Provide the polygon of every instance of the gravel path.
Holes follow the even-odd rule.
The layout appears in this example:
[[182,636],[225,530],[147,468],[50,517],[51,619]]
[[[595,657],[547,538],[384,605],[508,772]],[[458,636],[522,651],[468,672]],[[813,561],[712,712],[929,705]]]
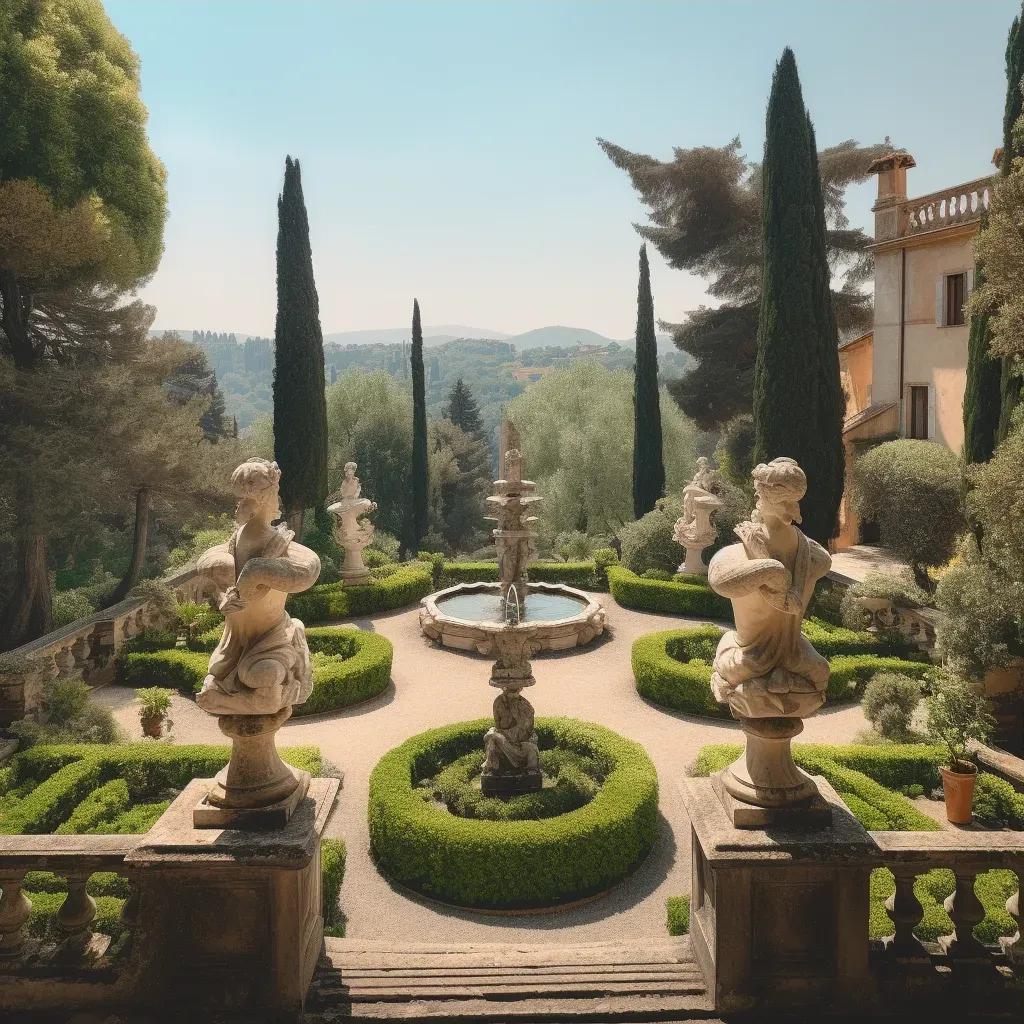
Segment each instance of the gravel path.
[[[349,937],[448,942],[487,941],[629,941],[665,937],[665,898],[690,892],[689,824],[674,782],[692,764],[700,747],[711,742],[742,742],[739,726],[666,712],[644,702],[635,691],[630,662],[631,643],[641,634],[698,623],[671,616],[637,612],[619,607],[606,595],[597,595],[608,611],[608,635],[586,648],[560,654],[539,654],[532,662],[537,683],[529,695],[538,715],[565,715],[600,723],[642,744],[656,765],[660,782],[660,833],[653,852],[635,875],[604,896],[585,905],[555,913],[505,916],[450,909],[394,889],[379,875],[369,855],[366,813],[369,774],[381,756],[411,735],[436,726],[489,715],[495,691],[488,685],[489,659],[437,647],[421,637],[416,607],[357,621],[358,626],[385,635],[395,647],[392,684],[379,698],[348,711],[287,723],[278,736],[279,745],[314,744],[344,772],[344,785],[327,833],[345,838],[349,859],[340,898]],[[818,742],[848,742],[867,725],[857,705],[822,711],[807,722],[802,740]],[[225,743],[214,720],[188,699],[176,697],[172,706],[176,742]],[[130,689],[109,686],[95,696],[115,709],[117,720],[134,736],[141,735]]]

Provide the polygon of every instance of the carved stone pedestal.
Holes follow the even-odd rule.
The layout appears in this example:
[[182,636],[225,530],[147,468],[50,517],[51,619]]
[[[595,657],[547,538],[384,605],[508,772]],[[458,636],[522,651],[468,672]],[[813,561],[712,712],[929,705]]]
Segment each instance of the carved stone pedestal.
[[712,784],[735,828],[827,828],[831,822],[831,806],[820,795],[813,779],[797,767],[792,758],[791,740],[804,729],[801,719],[784,717],[750,718],[736,715],[746,736],[745,750],[739,759],[712,776]]
[[681,779],[680,789],[692,827],[692,880],[690,933],[695,956],[718,1013],[742,1011],[784,1011],[814,1008],[816,1015],[837,1012],[850,1015],[872,1004],[876,997],[868,961],[869,875],[877,860],[877,846],[824,778],[814,778],[820,797],[830,806],[832,825],[822,830],[736,829],[708,779]]
[[125,1001],[139,1011],[172,1014],[180,1020],[213,1020],[216,1013],[235,1014],[252,1021],[297,1022],[323,946],[320,843],[339,786],[336,779],[315,778],[285,827],[269,833],[193,828],[192,814],[197,801],[209,790],[212,780],[193,780],[123,862],[139,893],[138,915],[130,961],[119,986],[125,993]]
[[485,770],[480,776],[481,790],[484,796],[491,797],[510,797],[526,793],[539,791],[543,785],[543,777],[540,768],[501,772],[489,772]]
[[290,705],[273,715],[220,715],[217,720],[221,731],[232,739],[232,751],[228,765],[217,774],[210,789],[193,809],[193,825],[197,828],[224,828],[258,830],[278,829],[285,826],[307,791],[311,779],[308,773],[285,764],[278,754],[275,742],[276,733],[293,712]]

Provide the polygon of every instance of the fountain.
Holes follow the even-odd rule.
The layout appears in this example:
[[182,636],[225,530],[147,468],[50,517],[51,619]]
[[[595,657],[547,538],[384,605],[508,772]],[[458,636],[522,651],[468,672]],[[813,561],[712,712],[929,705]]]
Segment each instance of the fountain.
[[604,631],[605,612],[599,603],[584,592],[565,585],[529,582],[527,568],[536,553],[535,517],[530,511],[541,499],[536,493],[536,484],[523,478],[522,444],[518,430],[505,419],[500,433],[501,469],[494,493],[487,500],[495,515],[487,517],[498,524],[493,531],[497,552],[500,583],[459,584],[423,598],[420,621],[423,634],[445,645],[490,656],[498,647],[496,636],[518,630],[530,630],[538,650],[559,650],[586,644]]
[[333,534],[336,545],[345,552],[344,562],[337,572],[342,581],[349,584],[359,584],[369,582],[370,574],[363,561],[362,550],[372,542],[375,528],[365,516],[377,509],[376,503],[361,497],[361,484],[355,473],[358,465],[354,462],[348,462],[344,467],[345,477],[337,494],[338,500],[328,505],[327,510],[335,519]]

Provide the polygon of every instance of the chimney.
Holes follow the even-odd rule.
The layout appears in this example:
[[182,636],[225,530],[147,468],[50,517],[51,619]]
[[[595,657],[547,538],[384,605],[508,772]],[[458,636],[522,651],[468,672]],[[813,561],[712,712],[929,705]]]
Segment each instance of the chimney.
[[874,161],[867,171],[878,176],[878,185],[876,202],[872,209],[875,215],[875,241],[879,242],[897,237],[903,232],[903,226],[900,222],[900,207],[907,200],[906,185],[906,170],[917,165],[911,154],[892,152]]

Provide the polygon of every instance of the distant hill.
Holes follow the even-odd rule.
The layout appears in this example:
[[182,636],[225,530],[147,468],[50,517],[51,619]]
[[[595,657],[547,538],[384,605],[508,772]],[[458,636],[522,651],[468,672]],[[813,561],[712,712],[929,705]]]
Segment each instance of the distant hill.
[[[508,340],[509,334],[485,328],[457,325],[424,326],[424,347],[431,347],[440,345],[459,338],[467,338],[493,340]],[[398,328],[378,329],[332,333],[324,336],[324,341],[343,345],[352,344],[397,344],[411,339],[411,327]]]

